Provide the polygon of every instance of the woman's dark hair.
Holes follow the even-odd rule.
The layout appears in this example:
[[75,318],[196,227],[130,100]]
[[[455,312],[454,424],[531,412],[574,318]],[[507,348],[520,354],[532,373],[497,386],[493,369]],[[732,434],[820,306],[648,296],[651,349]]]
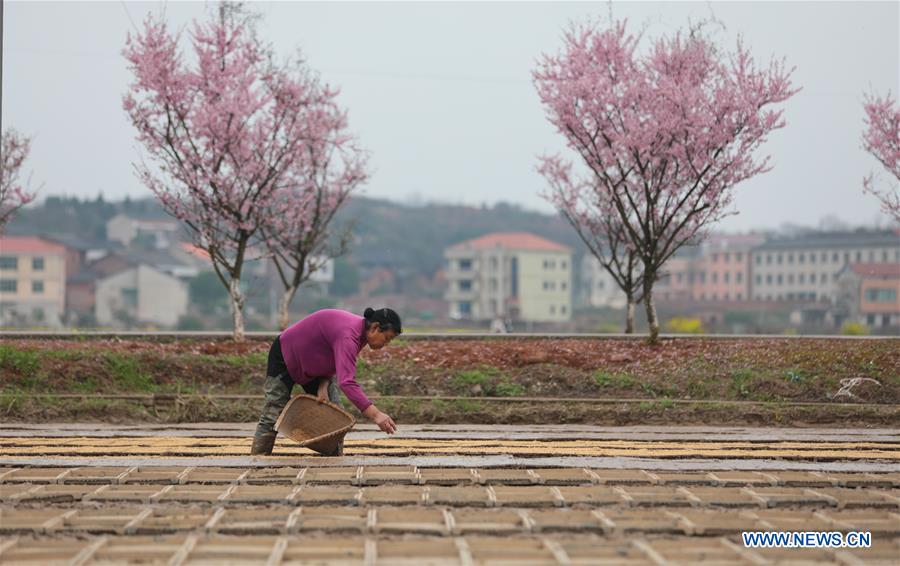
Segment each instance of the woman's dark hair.
[[389,330],[393,330],[398,335],[402,333],[400,316],[394,310],[387,308],[382,308],[375,310],[371,308],[366,308],[363,315],[366,321],[367,327],[373,323],[378,323],[381,331],[385,332]]

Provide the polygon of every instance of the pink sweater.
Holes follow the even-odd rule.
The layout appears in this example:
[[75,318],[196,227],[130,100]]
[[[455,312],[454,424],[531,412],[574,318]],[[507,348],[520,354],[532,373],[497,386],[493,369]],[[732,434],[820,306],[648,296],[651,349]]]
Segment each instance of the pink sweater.
[[286,329],[280,336],[280,344],[288,371],[295,383],[305,384],[318,378],[337,376],[339,386],[348,399],[362,412],[372,404],[355,379],[357,356],[366,344],[365,318],[346,311],[333,309],[324,309],[311,314]]

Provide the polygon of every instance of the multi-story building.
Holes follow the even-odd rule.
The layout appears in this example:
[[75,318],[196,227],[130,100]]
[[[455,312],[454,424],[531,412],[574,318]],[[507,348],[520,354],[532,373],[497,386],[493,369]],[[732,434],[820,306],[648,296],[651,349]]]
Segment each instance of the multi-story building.
[[685,246],[680,249],[663,264],[660,276],[654,286],[654,293],[657,300],[667,302],[676,302],[693,301],[695,297],[695,280],[699,282],[699,277],[696,277],[695,268],[700,252],[700,248],[696,246]]
[[617,309],[624,308],[626,303],[626,297],[613,277],[600,263],[598,259],[590,254],[585,254],[581,261],[579,302],[579,306],[590,307],[605,307]]
[[136,217],[123,214],[118,214],[106,222],[107,238],[111,241],[121,242],[124,246],[130,246],[137,240],[145,239],[145,246],[157,249],[166,249],[177,243],[180,226],[174,219],[153,217],[149,218]]
[[771,240],[753,249],[751,256],[751,289],[753,300],[814,301],[833,302],[837,294],[838,274],[845,266],[856,263],[900,263],[900,232],[888,230],[875,231],[837,232],[815,233],[797,237]]
[[764,237],[760,235],[712,235],[701,244],[699,254],[691,265],[692,279],[689,277],[692,298],[696,301],[743,301],[750,299],[750,251],[764,242]]
[[25,325],[60,326],[65,308],[66,250],[64,246],[35,237],[10,237],[0,238],[0,323],[7,325]]
[[146,263],[139,263],[99,278],[96,282],[95,303],[95,315],[98,324],[105,326],[128,327],[136,324],[141,325],[150,324],[171,327],[176,325],[180,317],[187,312],[188,298],[188,288],[185,282]]
[[449,303],[450,316],[457,319],[488,320],[499,318],[537,322],[567,322],[571,316],[572,274],[572,254],[570,248],[529,233],[512,233],[493,233],[457,244],[446,249],[444,255],[447,262],[447,288],[444,299]]
[[855,322],[864,324],[873,329],[886,329],[900,327],[900,263],[864,263],[847,265],[838,273],[836,305],[836,321],[839,325],[844,322]]

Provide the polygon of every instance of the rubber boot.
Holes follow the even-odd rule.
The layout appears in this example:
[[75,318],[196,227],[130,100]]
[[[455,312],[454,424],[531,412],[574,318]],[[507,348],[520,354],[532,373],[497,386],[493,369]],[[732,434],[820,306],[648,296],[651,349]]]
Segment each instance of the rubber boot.
[[254,437],[251,449],[251,455],[271,455],[273,450],[277,434],[277,432],[273,432],[260,435]]

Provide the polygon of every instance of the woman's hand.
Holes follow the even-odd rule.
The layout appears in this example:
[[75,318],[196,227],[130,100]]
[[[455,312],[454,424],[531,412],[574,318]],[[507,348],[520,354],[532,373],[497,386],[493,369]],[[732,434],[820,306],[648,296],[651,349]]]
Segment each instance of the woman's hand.
[[320,380],[317,391],[317,399],[319,403],[323,403],[329,400],[328,392],[329,380],[325,379]]
[[390,416],[383,412],[379,412],[372,420],[382,431],[388,434],[394,434],[396,431],[396,425]]
[[394,434],[397,428],[396,425],[391,417],[385,413],[381,412],[373,403],[363,411],[363,414],[379,427],[384,432],[388,434]]

